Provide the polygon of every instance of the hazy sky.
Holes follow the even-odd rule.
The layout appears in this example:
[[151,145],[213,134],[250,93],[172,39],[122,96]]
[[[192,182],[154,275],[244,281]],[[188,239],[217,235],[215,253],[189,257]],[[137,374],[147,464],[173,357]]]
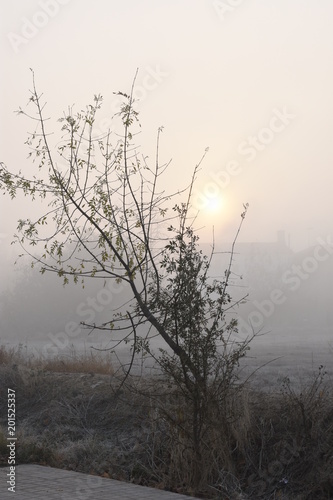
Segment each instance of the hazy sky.
[[[141,144],[147,148],[146,154],[153,155],[153,144],[158,126],[165,125],[161,148],[163,161],[173,158],[169,173],[170,188],[184,187],[206,147],[211,148],[198,178],[194,201],[196,207],[202,209],[200,222],[206,225],[205,239],[209,239],[213,223],[217,235],[229,242],[237,226],[243,202],[249,202],[250,209],[241,238],[246,241],[273,241],[281,228],[291,233],[291,245],[296,249],[306,246],[309,238],[330,234],[332,226],[331,200],[332,196],[333,73],[332,69],[333,37],[333,3],[328,0],[176,0],[14,0],[10,2],[1,0],[1,104],[0,159],[10,167],[31,172],[31,164],[26,160],[27,152],[23,144],[31,124],[12,112],[27,103],[31,86],[30,68],[34,68],[38,88],[45,96],[54,130],[58,125],[56,120],[69,105],[75,103],[79,110],[91,101],[94,94],[101,93],[105,99],[98,126],[102,132],[118,105],[114,90],[128,92],[135,72],[139,68],[136,95],[139,100],[143,133]],[[1,214],[0,241],[3,255],[9,255],[11,235],[15,232],[17,218],[24,216],[28,200],[20,199],[20,205],[2,196],[0,203]],[[215,212],[206,209],[210,195],[223,202]]]

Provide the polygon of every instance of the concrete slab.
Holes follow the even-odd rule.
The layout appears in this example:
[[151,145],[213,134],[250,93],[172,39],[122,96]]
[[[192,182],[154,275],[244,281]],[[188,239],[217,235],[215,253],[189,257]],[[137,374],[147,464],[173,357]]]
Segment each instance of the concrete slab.
[[47,467],[38,465],[29,464],[16,466],[15,476],[15,493],[7,490],[10,485],[7,483],[9,470],[7,467],[0,468],[0,500],[6,500],[91,500],[95,499],[100,500],[188,500],[192,497],[155,489],[91,475]]

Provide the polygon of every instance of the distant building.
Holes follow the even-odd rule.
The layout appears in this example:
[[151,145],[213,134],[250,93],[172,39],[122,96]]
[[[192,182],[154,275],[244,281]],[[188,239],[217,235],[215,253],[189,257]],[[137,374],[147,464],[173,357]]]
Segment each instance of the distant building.
[[[284,231],[278,231],[276,242],[242,242],[236,243],[229,289],[233,299],[237,300],[242,296],[248,295],[247,303],[239,309],[241,317],[247,319],[252,313],[252,318],[259,318],[261,313],[263,320],[263,326],[277,325],[282,326],[321,328],[333,327],[333,245],[326,245],[326,251],[323,246],[317,255],[318,244],[299,252],[292,251]],[[212,261],[211,273],[218,277],[222,278],[230,260],[231,244],[216,248],[216,254]],[[273,304],[271,300],[271,293],[277,290],[282,298],[279,304]]]
[[[233,271],[233,281],[236,282],[238,277],[242,280],[242,284],[252,290],[264,291],[269,289],[278,279],[281,274],[291,263],[294,257],[294,253],[287,244],[286,236],[284,231],[277,232],[277,239],[273,242],[236,242],[233,258],[232,273]],[[222,276],[230,261],[232,244],[227,244],[216,248],[216,254],[213,259],[212,264],[212,273]],[[208,245],[205,245],[205,251],[208,252]]]

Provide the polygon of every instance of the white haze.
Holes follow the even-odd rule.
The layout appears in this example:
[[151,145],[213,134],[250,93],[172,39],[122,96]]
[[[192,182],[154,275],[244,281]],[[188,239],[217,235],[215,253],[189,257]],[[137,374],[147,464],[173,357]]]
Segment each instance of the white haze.
[[[195,207],[201,210],[197,222],[205,249],[209,251],[214,226],[216,250],[229,250],[245,201],[250,204],[235,256],[235,272],[242,276],[241,287],[234,288],[236,296],[249,293],[248,303],[237,310],[247,325],[272,332],[269,337],[272,343],[305,335],[314,341],[320,338],[328,350],[332,328],[333,238],[331,200],[332,186],[333,74],[331,60],[333,48],[333,4],[328,0],[313,1],[307,0],[245,0],[241,2],[198,0],[130,0],[126,1],[88,0],[17,0],[13,2],[1,2],[1,102],[0,159],[11,169],[32,172],[24,142],[32,124],[13,112],[27,103],[31,86],[30,68],[34,69],[38,88],[45,96],[51,129],[57,130],[57,119],[68,106],[74,104],[81,110],[98,92],[104,96],[104,106],[98,126],[103,132],[117,106],[114,91],[128,92],[138,67],[137,94],[142,125],[141,150],[153,159],[156,129],[163,124],[161,155],[163,161],[173,160],[164,187],[171,190],[181,188],[188,184],[194,166],[200,159],[206,147],[210,149],[198,177],[194,198]],[[33,207],[25,197],[12,201],[6,195],[0,199],[1,219],[0,229],[2,310],[1,315],[1,340],[50,342],[48,335],[63,332],[68,322],[87,319],[77,315],[77,308],[99,292],[98,286],[84,291],[71,287],[65,292],[56,276],[27,278],[27,270],[13,270],[18,249],[10,245],[18,219],[28,213],[37,214],[44,208],[38,203]],[[222,276],[226,262],[216,256],[212,272]],[[216,197],[221,203],[216,211],[206,210],[209,197]],[[87,340],[85,331],[78,338]]]

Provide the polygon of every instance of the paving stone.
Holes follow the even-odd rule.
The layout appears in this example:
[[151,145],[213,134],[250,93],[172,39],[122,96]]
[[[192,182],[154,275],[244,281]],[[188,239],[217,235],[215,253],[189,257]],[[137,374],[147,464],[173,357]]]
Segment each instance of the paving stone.
[[85,474],[42,466],[29,464],[16,466],[16,482],[15,493],[8,491],[7,476],[9,471],[8,467],[0,468],[0,500],[6,500],[91,500],[95,499],[100,500],[190,500],[188,496],[177,494],[155,489],[91,475]]

